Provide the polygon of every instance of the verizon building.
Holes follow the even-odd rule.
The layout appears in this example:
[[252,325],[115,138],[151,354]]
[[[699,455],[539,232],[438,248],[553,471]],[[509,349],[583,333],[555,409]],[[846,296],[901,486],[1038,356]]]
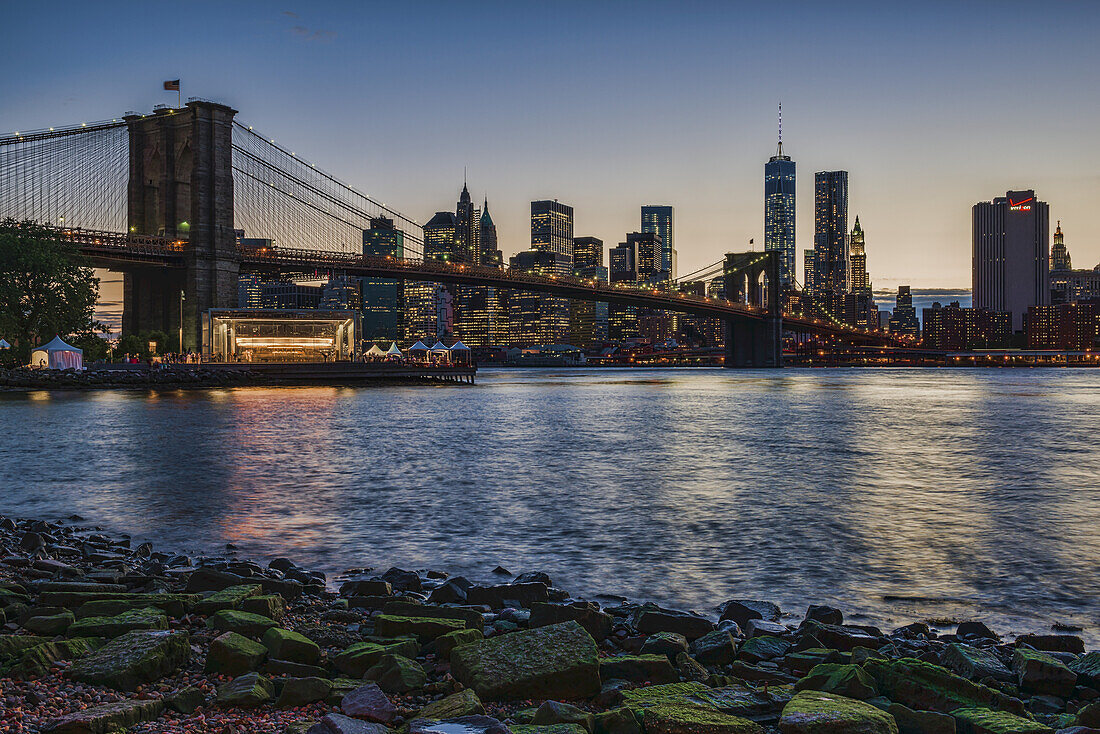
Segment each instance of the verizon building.
[[1005,196],[996,198],[991,202],[980,202],[973,206],[973,241],[972,282],[974,307],[1011,313],[1013,331],[1022,331],[1029,306],[1050,304],[1048,276],[1049,262],[1049,208],[1047,203],[1036,200],[1034,190],[1008,191]]

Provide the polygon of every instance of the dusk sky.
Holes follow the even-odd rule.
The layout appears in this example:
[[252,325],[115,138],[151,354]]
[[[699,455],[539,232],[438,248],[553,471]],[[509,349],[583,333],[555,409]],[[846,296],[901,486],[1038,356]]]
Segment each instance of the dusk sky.
[[474,198],[488,197],[506,256],[529,246],[529,201],[555,197],[576,209],[576,235],[596,235],[612,246],[638,227],[640,204],[674,204],[681,275],[763,239],[762,167],[775,148],[776,106],[783,102],[785,151],[798,163],[798,251],[812,246],[814,171],[840,168],[850,172],[850,220],[859,215],[867,236],[868,265],[875,286],[966,287],[970,285],[970,206],[1014,188],[1034,188],[1061,222],[1077,268],[1100,262],[1099,2],[1002,2],[844,3],[561,2],[393,3],[283,2],[5,3],[5,73],[0,81],[0,130],[18,130],[107,118],[177,100],[161,88],[162,80],[181,78],[184,93],[230,104],[242,120],[327,170],[420,222],[455,204],[465,168]]

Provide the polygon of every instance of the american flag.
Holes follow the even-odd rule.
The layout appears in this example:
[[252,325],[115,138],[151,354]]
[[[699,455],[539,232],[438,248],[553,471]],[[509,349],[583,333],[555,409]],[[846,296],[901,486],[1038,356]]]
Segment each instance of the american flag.
[[178,80],[164,81],[163,86],[165,91],[180,91],[180,80],[176,79]]

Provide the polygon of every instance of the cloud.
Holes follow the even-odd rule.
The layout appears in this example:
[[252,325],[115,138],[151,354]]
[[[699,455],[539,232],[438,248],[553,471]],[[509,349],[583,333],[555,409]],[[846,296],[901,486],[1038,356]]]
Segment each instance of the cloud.
[[329,42],[337,36],[336,32],[322,29],[311,29],[297,24],[290,29],[291,33],[307,41]]
[[297,18],[299,17],[297,13],[290,11],[282,11],[282,15],[293,18]]

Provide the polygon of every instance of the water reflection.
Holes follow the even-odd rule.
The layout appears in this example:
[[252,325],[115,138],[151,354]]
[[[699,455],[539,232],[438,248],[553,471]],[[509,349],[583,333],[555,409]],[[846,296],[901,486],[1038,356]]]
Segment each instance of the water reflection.
[[574,593],[616,592],[706,611],[728,597],[764,597],[797,611],[809,601],[861,610],[883,625],[932,616],[981,616],[1006,630],[1042,630],[1055,621],[1095,624],[1100,544],[1093,527],[1100,501],[1100,455],[1094,449],[1090,416],[1100,415],[1100,373],[1081,370],[789,370],[780,372],[533,370],[484,372],[476,388],[219,390],[207,392],[0,394],[0,413],[9,429],[0,436],[0,466],[41,468],[3,474],[0,513],[61,517],[74,513],[180,550],[216,552],[232,541],[248,555],[286,555],[331,572],[353,565],[440,567],[482,579],[498,563],[515,571],[542,568]]

